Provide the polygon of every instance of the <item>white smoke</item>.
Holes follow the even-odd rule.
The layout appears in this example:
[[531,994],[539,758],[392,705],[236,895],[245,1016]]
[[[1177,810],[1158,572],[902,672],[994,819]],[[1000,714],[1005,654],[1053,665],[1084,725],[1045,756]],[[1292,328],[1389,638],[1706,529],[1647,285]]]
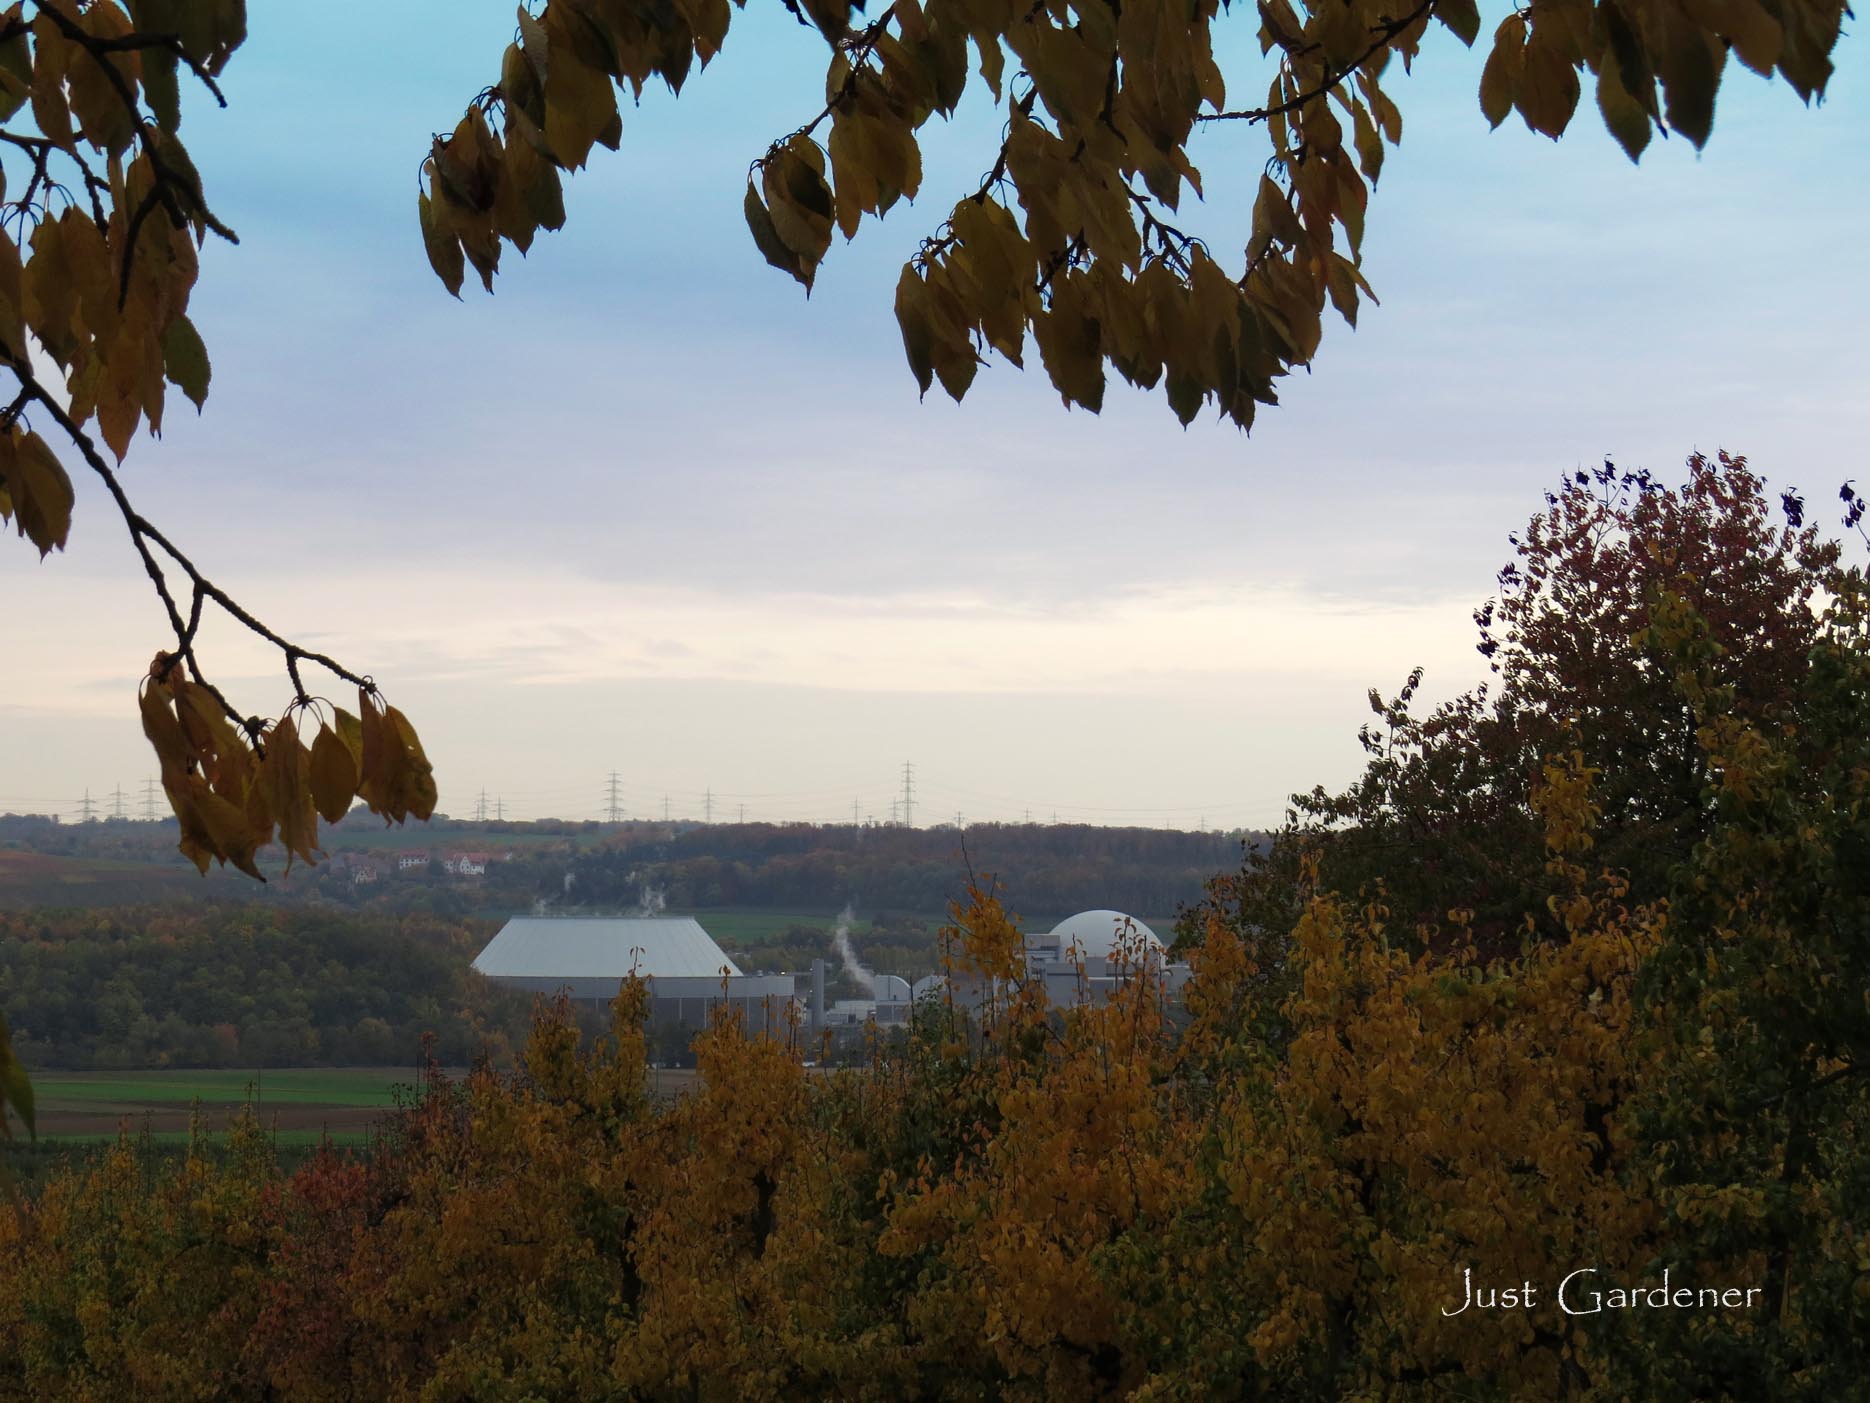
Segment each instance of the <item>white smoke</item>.
[[850,938],[851,927],[854,921],[853,903],[848,903],[837,919],[833,934],[834,944],[847,974],[873,997],[877,996],[877,979],[873,972],[866,968],[856,954]]
[[660,916],[666,908],[665,891],[661,888],[653,888],[646,885],[641,888],[641,893],[637,915],[646,918]]

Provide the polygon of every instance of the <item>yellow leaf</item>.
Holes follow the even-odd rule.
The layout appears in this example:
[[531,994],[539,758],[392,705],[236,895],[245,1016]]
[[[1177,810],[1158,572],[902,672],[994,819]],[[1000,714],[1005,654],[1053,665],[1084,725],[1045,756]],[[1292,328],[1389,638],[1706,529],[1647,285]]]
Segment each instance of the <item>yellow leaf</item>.
[[743,201],[743,211],[756,245],[769,264],[787,272],[810,289],[813,272],[779,237],[770,213],[750,180]]
[[331,728],[321,725],[310,751],[309,774],[310,791],[318,813],[328,823],[337,823],[347,814],[358,785],[358,766],[352,750]]
[[1597,97],[1598,105],[1607,127],[1633,162],[1637,161],[1651,139],[1653,124],[1648,114],[1623,85],[1619,64],[1605,60],[1598,70]]
[[357,792],[374,811],[400,823],[411,814],[422,820],[432,815],[436,792],[431,767],[412,728],[400,712],[360,689],[360,723],[362,736],[361,783]]
[[1358,100],[1353,106],[1353,124],[1354,142],[1360,166],[1365,175],[1374,186],[1379,177],[1384,157],[1383,143],[1369,111],[1362,102]]
[[0,230],[0,347],[14,360],[23,360],[25,351],[23,287],[22,282],[23,267],[18,247],[10,236]]
[[584,166],[592,146],[619,117],[611,76],[579,60],[560,6],[549,6],[544,13],[543,24],[551,42],[550,72],[541,79],[545,97],[545,137],[560,164],[569,170]]
[[1490,126],[1497,128],[1514,106],[1525,65],[1526,22],[1520,14],[1511,14],[1496,29],[1493,48],[1484,66],[1480,84],[1480,107]]
[[17,428],[0,439],[0,476],[4,477],[18,534],[28,538],[39,548],[42,559],[54,549],[66,548],[74,499],[71,481],[47,445],[36,432],[21,434]]
[[1716,92],[1727,55],[1722,40],[1683,14],[1671,9],[1665,22],[1665,41],[1658,58],[1669,127],[1686,135],[1697,150],[1705,144],[1712,128]]
[[200,411],[207,395],[211,374],[211,367],[206,349],[197,330],[186,316],[178,314],[169,324],[162,337],[163,368],[166,378],[181,389]]
[[1524,68],[1520,81],[1517,106],[1528,128],[1556,140],[1563,133],[1575,109],[1580,93],[1578,73],[1559,39],[1543,28],[1535,27],[1524,51]]
[[809,287],[813,270],[829,248],[835,203],[831,190],[822,173],[823,157],[814,143],[806,142],[803,146],[818,158],[815,163],[794,143],[771,156],[762,171],[762,188],[771,222],[780,242],[798,257],[804,272],[801,278]]
[[200,783],[199,779],[190,776],[189,787],[191,801],[211,842],[214,854],[248,875],[265,881],[254,860],[259,844],[254,834],[252,821],[244,804],[238,805]]
[[187,740],[172,708],[172,695],[166,684],[156,681],[153,673],[144,683],[139,693],[139,704],[144,732],[158,758],[161,774],[167,779],[178,781],[186,774],[189,751]]
[[928,313],[927,286],[911,264],[905,264],[900,275],[895,296],[895,311],[910,367],[922,394],[926,395],[933,381],[933,333]]
[[465,275],[465,261],[459,241],[446,229],[435,203],[426,192],[419,195],[419,222],[426,252],[432,268],[451,294],[459,298]]
[[261,773],[262,784],[273,820],[277,823],[280,843],[288,853],[287,871],[295,854],[309,864],[317,862],[316,815],[310,779],[311,759],[298,735],[296,724],[288,717],[282,717],[267,733]]
[[1033,330],[1048,374],[1067,405],[1076,402],[1095,412],[1101,408],[1105,382],[1099,326],[1092,312],[1083,275],[1074,269],[1054,281],[1050,308],[1033,320]]

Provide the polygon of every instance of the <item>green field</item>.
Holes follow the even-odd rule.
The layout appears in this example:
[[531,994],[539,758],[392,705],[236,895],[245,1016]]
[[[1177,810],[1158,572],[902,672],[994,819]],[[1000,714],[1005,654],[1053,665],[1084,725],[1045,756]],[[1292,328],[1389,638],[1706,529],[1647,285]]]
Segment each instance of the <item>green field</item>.
[[[281,1128],[266,1125],[268,1137],[278,1149],[313,1149],[327,1141],[336,1147],[355,1147],[368,1143],[368,1132],[354,1129],[316,1130]],[[133,1139],[164,1147],[186,1146],[194,1137],[189,1130],[146,1130],[133,1125],[129,1132]],[[49,1138],[41,1142],[50,1152],[56,1153],[62,1148],[95,1147],[116,1140],[116,1135],[108,1137],[73,1137]],[[213,1145],[224,1144],[226,1137],[221,1130],[209,1130],[206,1143]]]
[[91,1110],[98,1103],[167,1103],[242,1104],[255,1091],[257,1104],[315,1104],[386,1108],[395,1104],[394,1088],[414,1081],[414,1069],[310,1069],[201,1069],[105,1073],[43,1071],[33,1077],[39,1108],[44,1109],[70,1102]]
[[367,1138],[371,1125],[398,1104],[398,1088],[407,1098],[416,1076],[411,1068],[191,1070],[136,1072],[39,1072],[33,1078],[38,1136],[46,1142],[91,1142],[114,1139],[122,1133],[150,1134],[158,1144],[186,1142],[196,1115],[209,1131],[217,1131],[249,1104],[282,1146],[315,1144],[326,1134],[339,1143],[359,1143]]

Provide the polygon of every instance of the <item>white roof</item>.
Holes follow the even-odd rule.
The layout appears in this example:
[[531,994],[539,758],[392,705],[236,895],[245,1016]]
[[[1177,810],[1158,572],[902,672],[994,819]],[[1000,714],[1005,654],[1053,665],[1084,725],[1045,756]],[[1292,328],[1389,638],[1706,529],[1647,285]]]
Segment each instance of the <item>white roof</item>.
[[511,919],[471,963],[480,974],[496,978],[600,979],[620,980],[633,972],[648,978],[719,977],[724,969],[731,976],[742,975],[735,963],[692,917],[635,918],[527,917]]
[[1107,909],[1098,909],[1078,913],[1058,923],[1049,935],[1061,951],[1075,944],[1083,959],[1109,959],[1121,933],[1132,946],[1137,938],[1141,937],[1144,949],[1161,950],[1162,942],[1146,924],[1121,912]]

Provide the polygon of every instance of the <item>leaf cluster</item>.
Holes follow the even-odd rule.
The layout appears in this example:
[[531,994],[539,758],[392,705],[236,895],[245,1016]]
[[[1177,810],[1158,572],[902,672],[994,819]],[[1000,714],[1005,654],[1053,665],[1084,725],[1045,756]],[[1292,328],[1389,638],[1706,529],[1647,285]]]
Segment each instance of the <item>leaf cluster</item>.
[[[194,646],[203,611],[210,602],[282,650],[298,706],[310,705],[298,664],[314,660],[375,697],[361,676],[281,638],[240,607],[135,508],[90,435],[94,429],[120,465],[139,426],[159,434],[169,384],[201,408],[212,376],[208,352],[187,311],[207,234],[236,237],[209,209],[198,172],[179,134],[183,69],[225,106],[216,78],[247,34],[245,0],[18,0],[0,14],[0,144],[26,167],[23,184],[0,167],[0,362],[14,375],[19,392],[0,412],[0,512],[45,555],[68,541],[75,496],[70,475],[29,417],[56,427],[103,482],[120,511],[173,630],[175,646],[160,653],[142,692],[142,722],[161,763],[164,787],[182,825],[182,850],[204,870],[211,857],[258,877],[253,853],[276,835],[289,852],[309,862],[316,850],[314,812],[340,818],[353,794],[396,819],[433,810],[433,782],[413,731],[394,709],[366,699],[342,743],[328,726],[308,753],[289,714],[271,726],[241,714],[203,674]],[[40,353],[60,372],[62,395],[39,381],[33,358]],[[170,570],[179,570],[190,587],[185,603],[171,587]]]
[[[834,240],[920,191],[922,128],[983,89],[1008,115],[989,173],[904,266],[894,299],[907,359],[920,387],[963,397],[990,350],[1022,365],[1029,335],[1064,402],[1098,410],[1111,372],[1144,389],[1160,388],[1184,425],[1207,405],[1245,429],[1285,374],[1314,360],[1327,305],[1353,325],[1369,288],[1360,262],[1367,204],[1404,120],[1392,90],[1435,23],[1472,46],[1482,26],[1473,0],[1424,0],[1402,14],[1378,0],[1265,0],[1252,13],[1211,0],[1038,0],[902,0],[862,25],[842,0],[792,7],[829,45],[824,110],[755,160],[743,204],[753,241],[766,261],[811,288]],[[726,0],[646,9],[616,0],[548,0],[536,15],[524,5],[499,78],[426,162],[421,224],[436,272],[457,293],[469,263],[490,286],[503,237],[524,251],[538,228],[556,228],[565,216],[554,172],[581,168],[594,144],[617,145],[622,128],[612,83],[637,93],[655,75],[679,93],[693,62],[703,66],[723,44],[731,15]],[[1495,29],[1480,85],[1480,109],[1494,127],[1516,109],[1530,129],[1557,138],[1568,127],[1589,78],[1606,126],[1635,160],[1657,130],[1705,144],[1729,51],[1757,73],[1783,77],[1806,101],[1822,96],[1845,7],[1840,0],[1533,0]],[[1170,221],[1203,182],[1191,154],[1198,129],[1219,122],[1264,127],[1268,146],[1241,259],[1227,259]],[[1263,107],[1228,109],[1228,91],[1265,80],[1221,71],[1214,33],[1239,10],[1257,21],[1260,52],[1272,70]],[[494,139],[482,113],[504,112],[504,137]]]
[[[1638,900],[1658,900],[1717,818],[1706,792],[1708,752],[1675,674],[1648,641],[1660,601],[1671,596],[1703,620],[1713,685],[1724,687],[1728,713],[1765,729],[1786,724],[1820,629],[1818,608],[1838,568],[1839,548],[1798,512],[1796,523],[1743,457],[1692,455],[1680,484],[1611,464],[1567,474],[1524,528],[1509,537],[1513,556],[1498,574],[1498,591],[1475,610],[1476,646],[1495,674],[1491,681],[1430,709],[1418,703],[1419,668],[1392,697],[1370,690],[1371,719],[1359,734],[1368,758],[1362,774],[1344,791],[1293,795],[1287,823],[1270,846],[1249,850],[1239,872],[1218,880],[1181,925],[1184,940],[1200,941],[1214,920],[1232,926],[1252,945],[1290,929],[1308,861],[1324,886],[1381,900],[1397,910],[1397,939],[1432,944],[1452,886],[1465,892],[1479,946],[1491,955],[1512,953],[1525,935],[1520,923],[1544,877],[1532,796],[1550,756],[1575,753],[1598,774],[1595,862],[1624,874]],[[1552,939],[1560,927],[1542,916],[1534,933]]]
[[270,727],[241,729],[227,721],[216,698],[173,668],[170,655],[159,654],[139,694],[145,732],[160,761],[163,788],[181,824],[181,849],[204,873],[212,859],[229,864],[263,882],[254,856],[276,838],[288,855],[312,864],[318,859],[317,820],[339,822],[358,798],[387,821],[430,818],[437,798],[432,768],[408,719],[370,688],[359,688],[357,715],[327,703],[332,720],[320,719],[313,743],[306,747],[299,732],[300,716],[321,704],[293,704]]

